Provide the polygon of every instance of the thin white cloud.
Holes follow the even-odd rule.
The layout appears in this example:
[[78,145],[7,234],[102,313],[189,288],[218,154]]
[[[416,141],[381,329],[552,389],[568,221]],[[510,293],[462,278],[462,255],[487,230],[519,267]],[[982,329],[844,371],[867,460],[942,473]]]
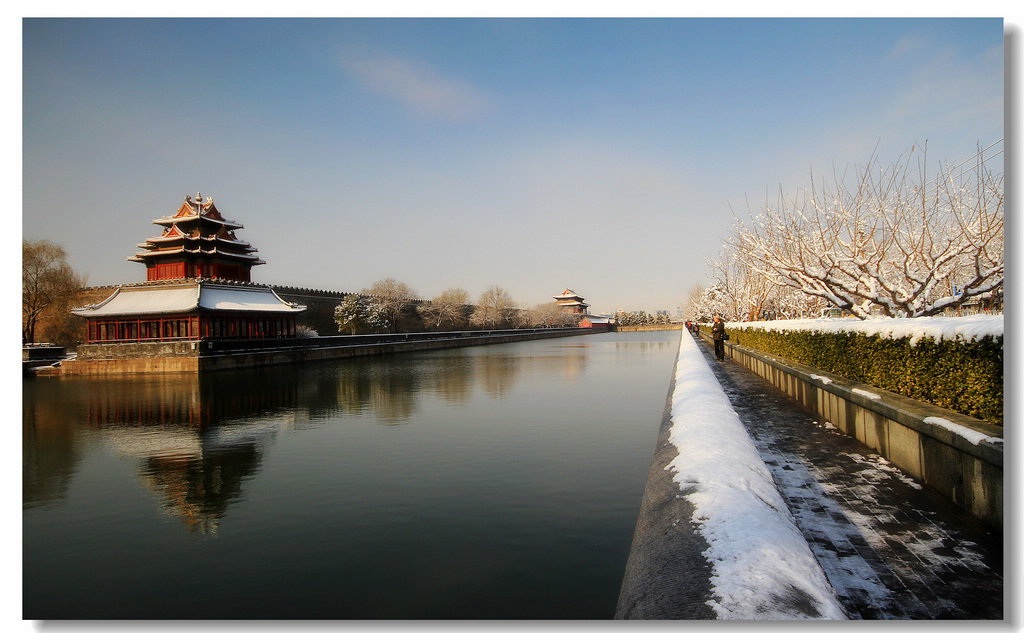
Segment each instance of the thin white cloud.
[[480,116],[488,105],[488,99],[473,86],[453,78],[444,76],[434,69],[426,65],[384,55],[372,55],[359,57],[345,57],[340,60],[344,71],[378,94],[391,98],[401,103],[415,113],[452,120],[467,120]]
[[914,35],[905,35],[899,39],[896,43],[890,50],[887,58],[892,61],[902,58],[908,54],[924,50],[925,44],[923,39]]

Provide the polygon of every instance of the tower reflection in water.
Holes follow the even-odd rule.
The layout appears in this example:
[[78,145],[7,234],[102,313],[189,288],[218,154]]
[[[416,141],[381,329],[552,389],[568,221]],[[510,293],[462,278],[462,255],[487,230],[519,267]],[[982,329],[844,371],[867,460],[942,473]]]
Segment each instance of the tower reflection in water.
[[25,381],[23,397],[23,499],[26,509],[64,500],[84,448],[99,441],[122,457],[134,461],[143,485],[156,496],[164,513],[181,521],[188,531],[214,535],[229,507],[243,496],[246,481],[258,475],[266,448],[279,434],[328,423],[345,414],[383,425],[415,423],[420,395],[430,394],[452,405],[469,401],[477,388],[490,399],[501,399],[511,393],[521,372],[558,372],[572,378],[583,374],[586,365],[585,344],[578,353],[526,356],[488,353],[412,354],[395,357],[202,374],[173,374]]

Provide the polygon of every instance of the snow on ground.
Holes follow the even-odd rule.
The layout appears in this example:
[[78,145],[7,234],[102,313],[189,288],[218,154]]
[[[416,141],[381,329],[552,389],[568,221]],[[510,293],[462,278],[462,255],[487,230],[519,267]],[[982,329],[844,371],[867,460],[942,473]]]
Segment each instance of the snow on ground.
[[799,331],[803,332],[830,333],[857,332],[868,336],[875,335],[891,339],[908,338],[912,346],[925,337],[936,341],[947,340],[956,340],[971,342],[988,336],[1001,337],[1003,333],[1003,315],[974,315],[961,317],[938,317],[898,318],[879,317],[865,320],[853,319],[803,319],[732,323],[728,324],[731,329],[762,329],[770,331],[787,332]]
[[703,554],[713,566],[712,584],[715,598],[708,603],[720,619],[741,620],[791,619],[811,617],[807,605],[823,619],[845,619],[845,615],[829,583],[776,488],[771,475],[693,338],[682,336],[671,406],[672,425],[669,438],[680,454],[668,467],[683,495],[695,506],[694,519],[709,547]]

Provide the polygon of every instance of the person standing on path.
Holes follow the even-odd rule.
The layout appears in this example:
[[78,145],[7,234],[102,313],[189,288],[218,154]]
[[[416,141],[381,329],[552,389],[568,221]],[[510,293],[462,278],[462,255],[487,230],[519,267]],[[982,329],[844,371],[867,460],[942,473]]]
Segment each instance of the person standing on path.
[[716,358],[720,361],[724,361],[725,357],[724,350],[724,343],[726,335],[724,323],[718,314],[713,317],[714,322],[711,329]]

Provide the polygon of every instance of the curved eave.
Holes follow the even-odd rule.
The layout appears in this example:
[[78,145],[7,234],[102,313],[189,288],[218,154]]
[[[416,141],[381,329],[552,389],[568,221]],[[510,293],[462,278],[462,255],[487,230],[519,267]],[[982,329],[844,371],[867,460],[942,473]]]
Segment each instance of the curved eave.
[[253,265],[263,264],[267,263],[256,255],[248,253],[238,253],[222,251],[217,249],[210,251],[199,249],[190,250],[184,247],[169,249],[158,249],[145,252],[139,252],[128,258],[128,261],[145,261],[149,259],[175,255],[233,258],[242,260]]
[[234,240],[228,239],[214,235],[208,236],[171,235],[169,236],[161,236],[148,238],[146,242],[136,245],[140,248],[150,248],[154,244],[161,242],[166,242],[168,243],[180,241],[201,241],[211,243],[221,243],[244,249],[257,250],[247,242],[240,240]]
[[211,217],[204,215],[188,215],[186,216],[172,216],[160,218],[152,220],[154,224],[167,226],[179,224],[183,224],[198,221],[204,221],[228,228],[230,230],[242,229],[245,227],[240,223]]

